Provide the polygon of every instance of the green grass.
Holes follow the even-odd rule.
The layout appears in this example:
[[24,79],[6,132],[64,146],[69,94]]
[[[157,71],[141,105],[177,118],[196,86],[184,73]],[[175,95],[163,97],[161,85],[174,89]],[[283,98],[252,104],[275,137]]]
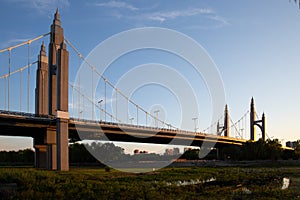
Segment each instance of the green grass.
[[[108,172],[103,169],[73,168],[68,172],[64,172],[40,170],[29,168],[0,168],[0,199],[4,197],[10,199],[98,199],[295,199],[300,198],[300,167],[283,167],[277,168],[271,167],[237,167],[197,168],[166,168],[152,172],[140,174],[123,172],[112,169]],[[217,179],[215,182],[184,186],[176,186],[177,181],[206,180],[213,177]],[[285,190],[281,190],[283,176],[291,179],[291,184],[289,188]],[[252,192],[247,194],[247,190]]]

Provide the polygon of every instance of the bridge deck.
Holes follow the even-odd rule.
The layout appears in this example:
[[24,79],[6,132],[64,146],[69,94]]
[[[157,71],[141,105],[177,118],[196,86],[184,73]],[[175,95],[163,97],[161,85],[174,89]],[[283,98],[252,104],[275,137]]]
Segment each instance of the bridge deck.
[[[241,145],[247,141],[245,139],[241,139],[210,134],[180,130],[133,125],[117,123],[93,121],[89,120],[80,120],[71,118],[69,121],[69,138],[75,140],[98,140],[130,142],[146,143],[165,144],[201,146],[204,140],[207,144],[226,145],[230,144],[237,145]],[[56,117],[48,115],[43,116],[27,113],[0,111],[0,135],[15,136],[24,136],[33,137],[45,133],[45,129],[50,128],[56,129]]]

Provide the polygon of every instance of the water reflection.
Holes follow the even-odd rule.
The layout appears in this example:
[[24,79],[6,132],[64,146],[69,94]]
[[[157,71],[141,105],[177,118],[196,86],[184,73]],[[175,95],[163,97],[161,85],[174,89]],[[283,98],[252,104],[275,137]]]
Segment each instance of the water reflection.
[[173,183],[169,182],[166,183],[167,186],[175,185],[178,186],[182,186],[193,185],[207,183],[211,182],[216,181],[216,178],[213,178],[212,176],[212,178],[204,180],[198,180],[200,179],[193,180],[193,179],[189,181],[180,181],[180,180]]
[[284,190],[288,188],[290,183],[290,179],[288,178],[283,178],[283,184],[281,189]]

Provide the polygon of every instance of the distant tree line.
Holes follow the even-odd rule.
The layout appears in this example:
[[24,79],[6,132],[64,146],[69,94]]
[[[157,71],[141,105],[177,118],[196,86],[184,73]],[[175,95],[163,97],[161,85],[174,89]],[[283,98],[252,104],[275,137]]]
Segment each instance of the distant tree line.
[[[133,154],[135,155],[126,154],[122,148],[114,145],[113,143],[102,143],[98,142],[86,143],[80,143],[76,142],[69,145],[69,161],[71,165],[104,165],[100,163],[102,162],[107,163],[111,162],[126,161],[147,161],[172,160],[177,156],[171,156],[161,155],[153,153],[145,154]],[[26,150],[12,151],[0,151],[0,165],[34,165],[34,151],[31,149],[24,149]]]
[[155,153],[151,153],[133,154],[133,155],[125,153],[123,148],[116,146],[112,143],[104,143],[94,142],[89,144],[77,143],[72,144],[69,146],[70,152],[69,151],[70,158],[70,162],[77,163],[99,163],[99,161],[106,163],[122,161],[150,161],[171,160],[176,158],[176,155],[172,156],[166,155],[160,155]]
[[[131,161],[149,161],[172,160],[177,158],[179,156],[173,156],[161,155],[153,153],[147,154],[133,154],[135,155],[126,154],[122,148],[114,145],[113,143],[98,143],[94,142],[89,144],[73,143],[69,145],[69,160],[71,164],[81,165],[88,164],[101,165],[100,161],[106,162]],[[216,149],[212,149],[208,155],[203,159],[209,160],[213,159],[236,160],[259,160],[300,159],[300,139],[297,143],[297,146],[295,150],[282,149],[278,139],[262,141],[261,139],[255,142],[248,141],[243,146],[232,145],[221,148],[217,151]],[[34,151],[31,149],[24,149],[26,150],[12,151],[0,151],[0,165],[34,165]],[[199,153],[200,149],[189,149],[181,155],[180,159],[195,160],[199,159]]]
[[[283,160],[292,159],[296,160],[300,159],[300,139],[296,148],[297,149],[293,150],[283,149],[278,139],[271,140],[271,139],[264,141],[261,139],[255,142],[249,141],[241,146],[233,145],[229,145],[219,149],[219,153],[215,148],[203,159],[211,160],[209,159],[217,159],[217,158],[225,160],[272,160],[285,159]],[[185,152],[181,157],[181,158],[189,160],[195,160],[199,159],[199,149],[193,149]]]
[[240,147],[238,146],[229,146],[224,148],[222,153],[226,159],[239,160],[271,160],[286,159],[284,160],[291,159],[299,159],[300,157],[300,145],[299,140],[297,146],[295,150],[293,150],[283,149],[278,139],[272,139],[274,140],[269,139],[265,141],[264,142],[261,138],[259,140],[255,142],[249,141]]
[[20,165],[29,164],[30,165],[34,163],[34,151],[31,149],[24,149],[26,150],[12,151],[0,151],[0,165],[9,165],[13,164],[16,165]]

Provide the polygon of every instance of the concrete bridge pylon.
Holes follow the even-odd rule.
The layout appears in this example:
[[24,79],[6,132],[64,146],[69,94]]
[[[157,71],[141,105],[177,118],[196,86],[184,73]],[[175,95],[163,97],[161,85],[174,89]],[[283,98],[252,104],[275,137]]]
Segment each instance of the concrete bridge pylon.
[[69,54],[67,50],[64,41],[63,29],[61,25],[60,16],[58,10],[57,10],[54,16],[53,22],[51,26],[49,49],[49,57],[46,56],[46,50],[44,44],[41,47],[40,53],[38,57],[37,82],[36,87],[36,109],[35,111],[37,115],[51,115],[56,117],[56,128],[46,128],[43,132],[44,134],[34,137],[35,157],[35,166],[38,168],[44,168],[54,170],[69,171],[68,140],[68,123],[69,119],[68,104],[68,94]]

